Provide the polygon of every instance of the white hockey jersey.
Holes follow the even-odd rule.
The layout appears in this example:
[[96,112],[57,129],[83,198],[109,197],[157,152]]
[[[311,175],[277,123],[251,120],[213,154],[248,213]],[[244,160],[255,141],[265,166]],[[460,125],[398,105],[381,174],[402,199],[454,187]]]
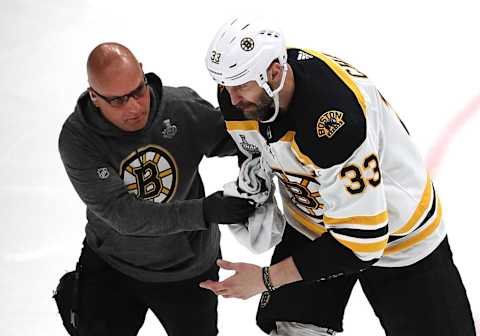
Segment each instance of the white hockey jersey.
[[292,68],[295,80],[295,92],[287,112],[282,113],[272,124],[264,124],[251,120],[245,120],[241,112],[231,105],[227,90],[219,89],[219,102],[227,124],[227,128],[242,152],[247,155],[260,152],[271,167],[279,182],[284,214],[289,224],[313,241],[327,231],[340,243],[350,249],[360,259],[364,261],[379,259],[375,266],[395,267],[410,265],[425,257],[437,247],[446,235],[440,202],[421,157],[415,148],[406,129],[394,111],[367,77],[347,63],[332,56],[309,50],[288,49],[288,62]]

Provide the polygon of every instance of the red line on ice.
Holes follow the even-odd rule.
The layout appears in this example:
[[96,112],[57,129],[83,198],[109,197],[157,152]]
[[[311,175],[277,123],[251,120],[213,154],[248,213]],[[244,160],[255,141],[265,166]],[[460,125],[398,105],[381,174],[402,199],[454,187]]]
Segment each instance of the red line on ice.
[[480,94],[472,99],[466,107],[453,117],[446,126],[428,153],[426,161],[430,174],[435,175],[436,171],[441,164],[447,151],[449,145],[453,140],[454,137],[474,114],[480,109]]

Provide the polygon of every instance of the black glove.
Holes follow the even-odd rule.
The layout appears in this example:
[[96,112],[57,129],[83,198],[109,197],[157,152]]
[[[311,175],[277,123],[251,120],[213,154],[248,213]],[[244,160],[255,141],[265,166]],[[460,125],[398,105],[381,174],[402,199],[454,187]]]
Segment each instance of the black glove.
[[203,204],[204,218],[207,223],[213,223],[230,224],[242,222],[248,218],[250,214],[254,212],[256,206],[250,204],[248,200],[236,197],[224,196],[222,191],[218,191],[203,199]]

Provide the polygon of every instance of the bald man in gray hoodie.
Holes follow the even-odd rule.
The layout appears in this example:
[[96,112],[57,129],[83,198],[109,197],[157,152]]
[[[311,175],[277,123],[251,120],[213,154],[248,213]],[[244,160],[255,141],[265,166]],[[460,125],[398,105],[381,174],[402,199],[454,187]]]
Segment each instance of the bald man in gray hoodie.
[[218,278],[218,268],[214,262],[220,256],[218,223],[234,223],[245,220],[254,209],[246,200],[225,196],[219,191],[206,198],[198,167],[202,157],[236,155],[236,147],[226,131],[221,113],[188,87],[175,88],[163,86],[159,77],[152,73],[143,74],[142,66],[128,48],[117,43],[102,43],[90,53],[87,64],[89,88],[79,97],[74,111],[64,123],[59,140],[59,150],[67,173],[76,191],[87,208],[86,237],[80,258],[80,335],[136,335],[143,323],[147,310],[151,309],[158,318],[169,335],[217,335],[217,300],[215,295],[198,287],[198,283],[206,279]]

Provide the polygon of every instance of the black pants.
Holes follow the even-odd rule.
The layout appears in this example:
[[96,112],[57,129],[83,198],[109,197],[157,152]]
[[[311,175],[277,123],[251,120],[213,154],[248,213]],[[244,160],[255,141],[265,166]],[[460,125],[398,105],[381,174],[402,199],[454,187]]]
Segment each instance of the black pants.
[[210,336],[217,335],[217,297],[210,291],[198,287],[199,282],[207,279],[218,280],[218,268],[215,264],[205,273],[195,278],[177,282],[161,283],[152,283],[142,282],[131,278],[115,270],[101,259],[85,244],[80,259],[82,267],[80,278],[80,336],[132,336],[136,335],[143,324],[148,309],[152,310],[170,336],[187,336],[195,335]]
[[[470,305],[458,271],[453,262],[447,238],[429,256],[410,266],[393,268],[372,267],[360,273],[324,281],[294,283],[280,288],[272,296],[267,306],[258,310],[257,323],[265,332],[269,332],[275,325],[274,321],[290,321],[311,324],[343,332],[342,324],[344,311],[354,285],[358,279],[367,298],[386,333],[387,336],[475,336],[475,330]],[[279,245],[272,261],[282,258],[286,248]],[[299,242],[304,238],[293,237]],[[286,232],[292,236],[297,233]]]

